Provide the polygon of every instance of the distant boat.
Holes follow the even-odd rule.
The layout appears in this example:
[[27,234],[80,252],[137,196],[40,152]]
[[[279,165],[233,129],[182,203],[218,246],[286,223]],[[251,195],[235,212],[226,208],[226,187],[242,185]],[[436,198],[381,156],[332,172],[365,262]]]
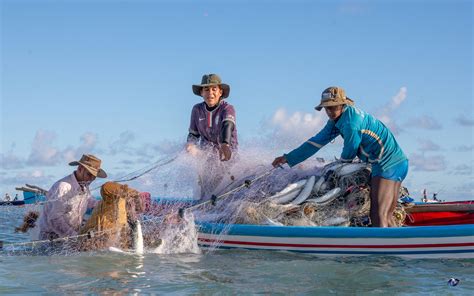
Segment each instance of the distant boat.
[[0,201],[0,206],[20,206],[30,204],[36,204],[36,203],[45,201],[46,199],[47,190],[41,188],[41,187],[33,185],[25,184],[25,186],[15,188],[16,190],[24,192],[23,193],[23,200],[4,201]]

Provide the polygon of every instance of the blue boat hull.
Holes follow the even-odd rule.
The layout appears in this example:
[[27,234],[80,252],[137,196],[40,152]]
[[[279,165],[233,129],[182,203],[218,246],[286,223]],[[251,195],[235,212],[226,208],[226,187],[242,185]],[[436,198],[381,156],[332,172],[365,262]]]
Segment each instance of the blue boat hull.
[[198,223],[199,227],[198,243],[203,248],[209,248],[232,249],[237,248],[255,250],[269,250],[301,252],[327,256],[342,256],[384,255],[421,258],[474,258],[474,224],[463,225],[412,227],[387,228],[347,227],[314,227],[292,226],[236,225],[226,225],[202,222]]

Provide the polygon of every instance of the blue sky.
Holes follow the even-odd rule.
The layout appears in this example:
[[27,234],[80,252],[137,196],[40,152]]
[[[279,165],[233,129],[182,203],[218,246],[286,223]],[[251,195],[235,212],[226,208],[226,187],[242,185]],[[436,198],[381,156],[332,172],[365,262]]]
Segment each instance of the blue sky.
[[[441,190],[440,197],[449,200],[474,198],[474,166],[473,47],[473,1],[17,1],[1,0],[1,104],[0,193],[14,193],[14,187],[28,182],[48,188],[53,182],[71,171],[66,163],[86,152],[95,153],[104,160],[104,166],[113,178],[147,165],[181,147],[186,139],[191,107],[201,99],[191,93],[191,85],[199,82],[203,73],[218,73],[231,87],[230,101],[237,109],[237,126],[243,156],[248,147],[261,149],[262,157],[269,161],[315,134],[327,119],[325,114],[314,110],[323,89],[332,85],[342,86],[359,107],[383,120],[394,132],[398,141],[410,159],[410,171],[405,184],[416,198],[424,187],[432,192]],[[323,149],[318,156],[333,158],[341,153],[340,141]]]

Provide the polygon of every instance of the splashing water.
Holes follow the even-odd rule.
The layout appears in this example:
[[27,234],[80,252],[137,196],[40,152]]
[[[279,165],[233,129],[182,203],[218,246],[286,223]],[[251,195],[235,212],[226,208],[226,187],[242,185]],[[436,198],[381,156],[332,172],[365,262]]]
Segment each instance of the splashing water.
[[162,254],[170,254],[189,253],[200,254],[201,252],[198,245],[197,240],[198,237],[195,224],[194,217],[191,213],[186,213],[182,219],[177,223],[170,223],[163,228],[161,235],[161,243],[158,247],[151,251],[151,253]]
[[[144,223],[139,223],[132,235],[133,249],[135,253],[140,254],[144,252],[162,254],[187,253],[199,254],[201,251],[198,246],[198,234],[195,220],[201,222],[209,221],[224,224],[228,230],[234,223],[244,223],[252,208],[248,205],[259,204],[272,194],[283,189],[289,184],[310,176],[320,175],[323,163],[310,159],[296,169],[275,169],[272,174],[254,183],[248,188],[244,188],[219,201],[214,205],[209,205],[190,212],[186,212],[183,218],[179,221],[175,221],[169,216],[175,216],[179,209],[198,201],[195,192],[198,185],[198,172],[202,172],[206,165],[206,157],[194,157],[186,153],[178,153],[173,162],[155,170],[148,172],[139,178],[124,183],[141,191],[148,191],[156,198],[162,199],[144,215],[138,218]],[[220,183],[216,188],[214,194],[219,195],[242,185],[244,181],[252,179],[271,168],[271,160],[278,154],[265,148],[253,147],[245,150],[241,148],[240,156],[236,156],[236,161],[224,174]],[[276,207],[270,206],[264,210],[262,219],[256,219],[268,223],[278,214],[287,210],[282,207]],[[284,223],[303,224],[308,223],[303,216],[300,222],[296,221]],[[176,199],[178,202],[170,203],[162,202],[168,198]],[[75,250],[70,250],[65,253],[69,254]],[[321,214],[322,210],[315,213]],[[325,216],[318,219],[324,220]],[[62,255],[65,250],[60,251]]]

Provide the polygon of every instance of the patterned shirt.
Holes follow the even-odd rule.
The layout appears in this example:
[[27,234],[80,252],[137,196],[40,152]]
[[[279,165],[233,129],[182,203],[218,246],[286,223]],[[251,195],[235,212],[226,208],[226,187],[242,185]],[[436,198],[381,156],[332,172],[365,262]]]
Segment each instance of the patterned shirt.
[[229,121],[234,124],[234,128],[232,132],[231,139],[229,144],[233,150],[237,149],[238,144],[237,137],[236,120],[234,107],[223,100],[221,100],[218,106],[211,111],[207,110],[205,101],[195,105],[192,110],[189,131],[191,137],[188,137],[188,142],[194,142],[202,147],[205,146],[217,146],[222,143],[221,132],[224,122]]

